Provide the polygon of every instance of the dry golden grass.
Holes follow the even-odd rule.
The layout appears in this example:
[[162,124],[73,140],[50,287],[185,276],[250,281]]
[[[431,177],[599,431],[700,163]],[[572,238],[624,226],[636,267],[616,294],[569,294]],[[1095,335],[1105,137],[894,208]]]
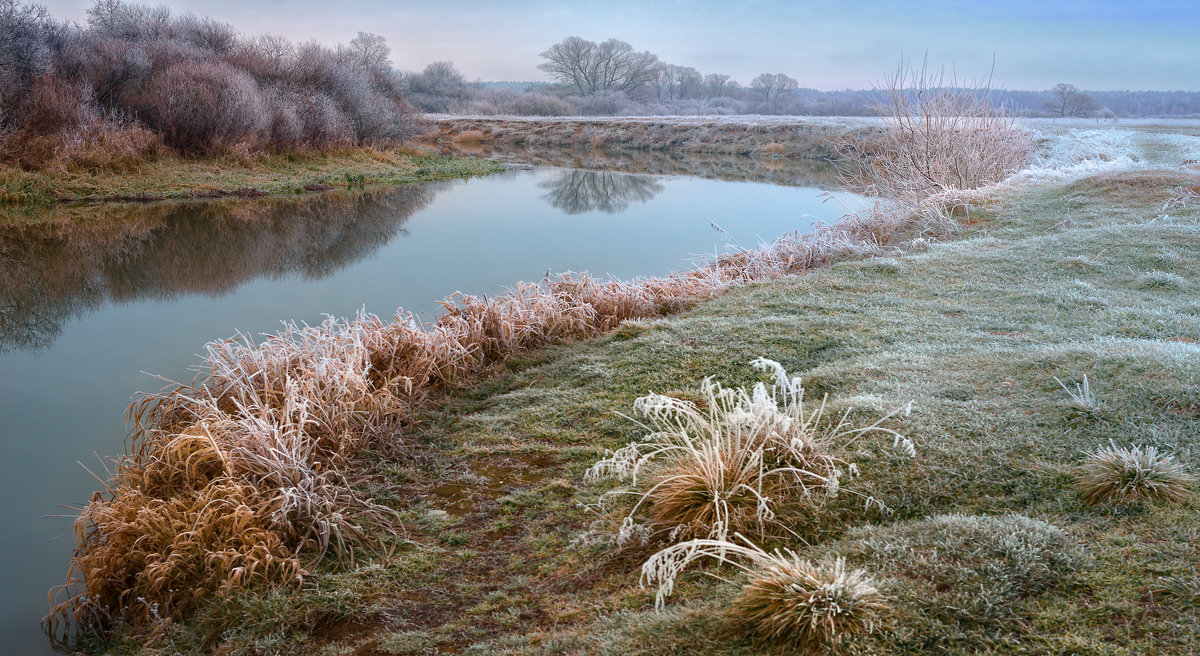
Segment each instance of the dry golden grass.
[[1154,446],[1119,447],[1111,443],[1088,454],[1080,469],[1076,484],[1083,501],[1090,505],[1106,503],[1137,504],[1147,502],[1181,502],[1188,497],[1194,478],[1171,455],[1161,452]]
[[738,534],[732,541],[721,539],[696,539],[670,546],[653,555],[642,567],[642,584],[658,585],[656,604],[660,607],[672,591],[676,578],[697,560],[712,559],[741,569],[749,579],[740,594],[724,611],[737,635],[749,637],[762,648],[788,653],[813,653],[834,650],[848,638],[876,631],[890,611],[887,601],[864,570],[848,570],[842,557],[826,563],[813,563],[788,550],[767,552]]
[[[814,504],[840,493],[840,480],[847,472],[846,463],[828,453],[832,445],[844,446],[869,433],[884,433],[912,454],[911,442],[880,424],[908,407],[898,409],[870,425],[859,427],[849,423],[850,410],[832,417],[826,413],[826,402],[806,403],[800,377],[790,377],[779,363],[761,357],[752,364],[773,377],[770,387],[760,382],[751,390],[726,388],[709,378],[701,386],[702,406],[677,398],[652,393],[636,401],[634,410],[645,419],[647,434],[595,464],[587,473],[590,480],[612,475],[632,482],[633,490],[615,490],[604,497],[632,495],[638,500],[625,519],[618,540],[657,529],[678,536],[726,539],[729,535],[755,529],[762,533],[774,520],[780,503],[802,500]],[[649,526],[637,526],[638,511],[645,505]]]
[[456,144],[477,144],[482,142],[486,139],[486,135],[481,130],[468,130],[458,133],[453,137],[452,142]]
[[814,563],[793,557],[773,562],[750,574],[748,582],[728,611],[732,621],[764,648],[775,648],[791,653],[810,653],[839,645],[852,636],[873,633],[889,610],[888,604],[863,570],[847,570],[844,559],[839,558],[827,563]]

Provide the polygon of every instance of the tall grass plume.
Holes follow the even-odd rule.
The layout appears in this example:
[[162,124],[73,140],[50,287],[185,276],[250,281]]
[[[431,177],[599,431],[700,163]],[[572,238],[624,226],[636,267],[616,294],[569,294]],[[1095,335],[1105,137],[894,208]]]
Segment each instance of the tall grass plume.
[[653,555],[642,567],[642,583],[658,586],[656,602],[659,607],[673,589],[676,578],[696,561],[710,558],[736,567],[745,573],[748,582],[726,610],[726,615],[738,632],[746,634],[762,647],[801,653],[812,653],[837,646],[855,635],[868,634],[878,629],[890,611],[888,603],[865,570],[847,568],[844,559],[813,563],[788,550],[767,552],[745,539],[734,542],[721,539],[696,539],[671,546]]
[[724,538],[733,533],[756,529],[761,531],[774,520],[781,502],[803,500],[815,503],[838,495],[843,477],[855,473],[855,467],[830,454],[831,446],[845,446],[868,432],[884,433],[907,452],[915,453],[911,441],[881,423],[910,408],[905,406],[864,427],[851,423],[849,409],[838,415],[826,412],[826,399],[807,403],[801,378],[789,376],[780,363],[761,357],[751,364],[772,376],[771,384],[757,383],[752,390],[725,387],[708,377],[699,386],[703,405],[653,392],[635,401],[634,411],[646,420],[647,434],[593,465],[586,476],[592,480],[610,476],[630,481],[633,490],[618,490],[605,496],[631,494],[636,500],[623,525],[620,540],[627,539],[637,527],[637,519],[644,514],[652,527],[666,530],[675,536]]

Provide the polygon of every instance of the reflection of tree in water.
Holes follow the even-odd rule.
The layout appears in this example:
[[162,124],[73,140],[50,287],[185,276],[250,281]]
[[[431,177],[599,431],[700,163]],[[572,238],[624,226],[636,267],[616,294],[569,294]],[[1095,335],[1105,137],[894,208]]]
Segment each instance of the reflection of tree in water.
[[557,178],[539,184],[550,191],[541,198],[570,215],[598,210],[607,213],[617,213],[627,209],[632,202],[647,202],[663,190],[663,185],[653,177],[605,171],[575,170],[563,171]]
[[322,278],[372,253],[399,233],[408,217],[429,204],[441,187],[428,185],[357,194],[329,192],[315,197],[89,207],[90,219],[48,217],[40,221],[0,225],[0,351],[47,347],[59,334],[63,323],[112,301],[163,298],[192,293],[221,295],[252,279],[300,274],[307,278]]

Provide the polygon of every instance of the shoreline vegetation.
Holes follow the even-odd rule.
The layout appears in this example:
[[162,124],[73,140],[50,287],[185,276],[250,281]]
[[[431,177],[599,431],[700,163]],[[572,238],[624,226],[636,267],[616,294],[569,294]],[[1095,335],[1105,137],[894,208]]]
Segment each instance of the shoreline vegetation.
[[[287,471],[315,484],[293,490],[309,531],[329,530],[327,548],[352,547],[357,560],[307,560],[322,552],[319,532],[308,550],[264,543],[241,557],[235,543],[213,551],[257,576],[217,588],[194,586],[205,598],[189,608],[168,598],[153,609],[174,608],[170,620],[137,615],[152,607],[109,605],[104,588],[75,601],[105,633],[85,634],[83,644],[123,653],[425,653],[473,648],[491,654],[759,653],[763,626],[788,619],[765,601],[749,607],[740,596],[817,580],[863,598],[864,615],[833,618],[843,649],[853,653],[1062,653],[1188,653],[1197,636],[1195,494],[1177,486],[1174,502],[1087,505],[1078,474],[1105,444],[1154,444],[1171,454],[1138,464],[1174,473],[1200,465],[1189,437],[1200,428],[1190,364],[1200,335],[1193,308],[1200,174],[1187,165],[998,187],[971,194],[969,215],[956,204],[964,194],[942,195],[957,211],[924,219],[834,226],[859,238],[827,267],[791,258],[811,237],[714,262],[718,270],[756,272],[707,302],[662,303],[674,284],[702,291],[704,278],[650,282],[653,295],[640,297],[637,284],[562,280],[520,288],[504,299],[456,299],[434,331],[475,347],[457,348],[407,323],[364,318],[287,331],[258,345],[243,339],[210,344],[205,376],[188,388],[147,399],[136,452],[89,520],[93,552],[81,552],[81,571],[102,572],[109,557],[129,568],[104,580],[139,580],[137,554],[153,558],[159,576],[195,576],[197,544],[227,529],[185,505],[198,492],[199,508],[246,509],[243,518],[273,517],[270,472]],[[867,425],[912,400],[914,412],[886,423],[910,441],[821,446],[861,470],[838,496],[783,496],[770,510],[790,530],[735,548],[635,531],[619,543],[632,503],[595,504],[620,486],[585,474],[639,431],[619,415],[649,389],[699,404],[697,371],[752,386],[745,363],[766,353],[802,376],[811,403],[830,394],[830,411]],[[636,586],[638,565],[677,556],[654,573],[678,578],[663,610],[655,611],[655,593]],[[153,556],[152,517],[205,525]],[[721,581],[680,570],[698,557],[724,553],[702,568],[733,580]],[[815,628],[790,635],[808,648],[827,639]],[[157,582],[163,592],[182,589],[184,579]],[[1140,616],[1143,630],[1131,632],[1121,618]],[[727,562],[748,553],[742,577]],[[121,531],[104,534],[101,522],[118,522]],[[254,526],[265,539],[280,529]],[[304,583],[283,582],[303,570]]]
[[[76,551],[44,625],[56,647],[119,653],[436,652],[650,654],[677,650],[739,655],[761,649],[871,653],[1009,653],[1018,645],[1041,653],[1184,650],[1197,643],[1195,453],[1187,440],[1200,428],[1191,360],[1200,337],[1195,304],[1174,302],[1193,291],[1200,181],[1190,168],[1117,172],[1039,186],[1015,181],[1035,156],[1035,136],[987,103],[985,89],[964,90],[902,64],[890,81],[890,112],[876,122],[438,119],[428,146],[655,150],[843,161],[842,181],[879,201],[839,222],[719,255],[692,270],[658,278],[600,281],[583,272],[519,283],[497,298],[454,294],[428,324],[401,309],[389,320],[368,313],[209,342],[194,378],[141,397],[129,408],[130,449],[75,521]],[[397,147],[421,132],[381,38],[366,33],[337,49],[267,37],[246,40],[226,25],[121,2],[97,2],[85,28],[54,21],[40,8],[7,2],[7,18],[27,40],[12,52],[41,52],[0,89],[0,109],[15,129],[0,133],[4,201],[17,204],[286,194],[457,177],[499,171],[497,162],[418,154]],[[643,434],[612,414],[631,408],[646,421]],[[1132,632],[1127,618],[1153,628]]]
[[52,204],[110,202],[147,202],[160,200],[235,197],[252,198],[273,195],[290,195],[339,189],[361,189],[454,179],[495,173],[505,169],[501,164],[476,158],[434,155],[407,148],[364,147],[334,151],[251,156],[243,159],[224,157],[202,158],[155,157],[128,170],[73,170],[66,168],[31,171],[0,167],[0,214],[26,214]]
[[506,117],[459,117],[440,115],[429,117],[435,128],[420,137],[422,142],[430,145],[463,149],[497,147],[654,151],[735,155],[767,159],[786,158],[806,160],[841,161],[839,148],[849,140],[869,141],[867,136],[883,127],[877,119],[845,119],[713,117],[616,117],[610,118],[582,117],[528,118]]

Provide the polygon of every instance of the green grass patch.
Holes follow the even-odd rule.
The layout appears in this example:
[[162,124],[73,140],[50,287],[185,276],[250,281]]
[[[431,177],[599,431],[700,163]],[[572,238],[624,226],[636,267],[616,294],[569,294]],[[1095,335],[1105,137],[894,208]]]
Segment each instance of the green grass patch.
[[361,148],[325,153],[294,153],[282,155],[264,155],[249,159],[159,157],[127,171],[58,169],[31,172],[12,168],[0,169],[0,202],[8,204],[46,204],[68,201],[134,201],[182,198],[295,194],[326,189],[350,189],[421,182],[488,174],[503,170],[496,162],[473,158],[460,158],[425,154],[410,150]]

